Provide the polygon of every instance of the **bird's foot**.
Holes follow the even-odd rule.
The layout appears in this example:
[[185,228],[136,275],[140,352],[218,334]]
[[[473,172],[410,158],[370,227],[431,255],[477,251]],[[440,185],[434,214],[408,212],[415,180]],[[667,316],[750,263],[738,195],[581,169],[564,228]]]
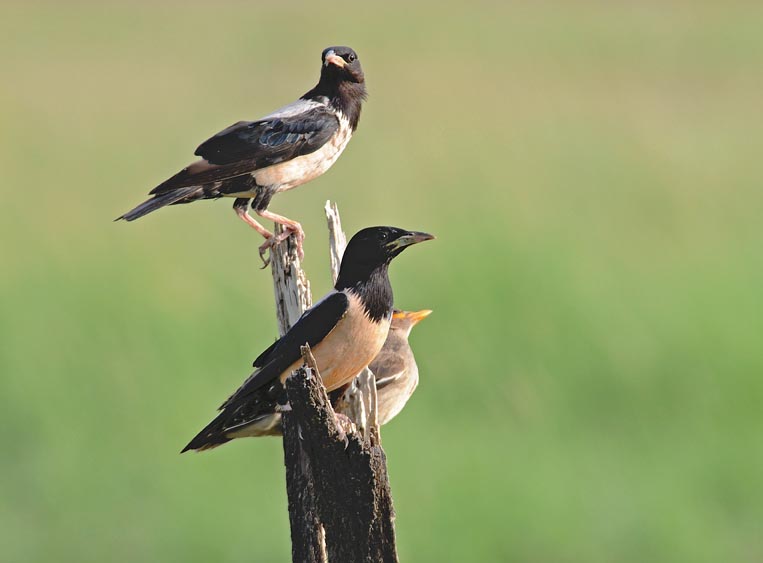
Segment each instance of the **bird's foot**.
[[273,244],[278,244],[288,239],[292,234],[295,236],[297,253],[300,260],[304,260],[303,243],[305,236],[304,231],[299,223],[295,222],[291,222],[287,224],[283,224],[284,230],[279,234],[275,236],[275,240]]
[[304,259],[303,244],[305,236],[302,226],[295,222],[294,224],[284,225],[284,230],[277,235],[272,235],[266,238],[265,242],[259,248],[259,255],[263,263],[263,270],[269,265],[271,260],[270,256],[266,256],[270,250],[272,253],[272,248],[288,239],[292,234],[295,235],[297,253],[300,260]]
[[269,252],[275,244],[273,241],[276,237],[272,235],[268,238],[266,238],[265,242],[258,247],[259,256],[263,263],[263,265],[261,269],[265,269],[270,264],[271,258]]
[[233,208],[238,217],[254,229],[266,239],[264,243],[259,248],[259,255],[263,263],[262,269],[266,268],[270,262],[270,257],[266,257],[266,253],[273,245],[274,234],[264,227],[248,214],[247,209],[247,204],[249,200],[245,198],[240,198],[235,200]]

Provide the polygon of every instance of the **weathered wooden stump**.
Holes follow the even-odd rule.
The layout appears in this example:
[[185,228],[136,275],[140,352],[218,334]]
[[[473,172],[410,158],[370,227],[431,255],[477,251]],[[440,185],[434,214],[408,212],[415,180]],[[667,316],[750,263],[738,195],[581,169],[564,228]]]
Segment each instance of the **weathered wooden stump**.
[[[356,380],[351,391],[351,417],[355,427],[344,429],[339,426],[308,346],[302,349],[306,364],[286,380],[286,388],[290,409],[283,413],[283,440],[289,515],[292,541],[292,559],[294,563],[326,563],[397,562],[394,527],[394,514],[384,452],[381,446],[376,418],[376,390],[373,374],[366,369]],[[300,266],[293,238],[272,251],[271,260],[279,328],[282,336],[311,303],[309,283]],[[337,276],[345,241],[336,207],[327,202],[326,208],[329,230],[333,279]]]

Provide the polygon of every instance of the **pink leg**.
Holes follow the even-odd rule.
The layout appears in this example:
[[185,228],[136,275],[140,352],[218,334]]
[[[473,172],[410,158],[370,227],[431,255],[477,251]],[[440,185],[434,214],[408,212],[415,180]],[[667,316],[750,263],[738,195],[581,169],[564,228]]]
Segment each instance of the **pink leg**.
[[271,220],[285,227],[284,232],[267,240],[260,248],[261,256],[264,252],[264,250],[287,239],[292,234],[296,236],[297,250],[300,259],[304,258],[302,243],[305,237],[304,231],[299,223],[277,214],[265,210],[255,211],[260,217]]
[[254,229],[260,234],[267,239],[271,239],[274,235],[259,223],[255,219],[249,215],[246,208],[236,207],[234,209],[239,218],[241,219]]
[[263,268],[267,267],[269,260],[265,258],[265,252],[273,243],[274,235],[249,215],[247,208],[249,200],[245,198],[237,198],[234,203],[233,208],[239,218],[253,228],[266,239],[265,243],[259,247],[259,255],[264,264]]

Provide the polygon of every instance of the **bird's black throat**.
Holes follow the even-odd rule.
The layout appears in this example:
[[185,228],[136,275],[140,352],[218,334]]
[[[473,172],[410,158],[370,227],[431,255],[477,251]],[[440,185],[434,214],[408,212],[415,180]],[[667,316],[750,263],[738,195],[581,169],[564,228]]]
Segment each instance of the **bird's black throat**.
[[370,273],[364,273],[351,270],[347,271],[341,271],[335,287],[337,291],[347,290],[357,295],[370,319],[377,322],[390,317],[393,309],[393,294],[388,275],[388,263],[375,267]]
[[341,111],[348,119],[352,131],[355,131],[359,122],[362,106],[362,102],[366,99],[367,95],[366,87],[364,82],[354,82],[346,80],[338,80],[336,76],[321,76],[319,83],[302,97],[304,99],[315,99],[323,97],[328,98],[330,105],[337,110]]

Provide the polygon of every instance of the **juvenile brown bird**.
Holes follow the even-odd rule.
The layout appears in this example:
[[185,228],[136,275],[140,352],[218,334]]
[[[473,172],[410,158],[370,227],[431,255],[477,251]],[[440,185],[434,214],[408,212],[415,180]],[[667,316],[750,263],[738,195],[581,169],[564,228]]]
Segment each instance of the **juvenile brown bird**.
[[[154,196],[118,218],[132,221],[165,206],[223,197],[235,197],[233,207],[239,217],[267,239],[260,247],[260,255],[267,265],[264,255],[267,249],[284,240],[292,233],[297,235],[298,251],[301,258],[304,233],[300,223],[266,210],[272,197],[277,193],[294,188],[318,177],[328,170],[344,150],[358,125],[362,103],[367,95],[364,74],[355,51],[348,47],[338,46],[325,49],[322,54],[320,79],[317,85],[298,100],[256,121],[240,121],[223,130],[200,145],[194,153],[201,158],[153,189],[149,194]],[[286,229],[277,237],[253,218],[246,209],[250,201],[253,211],[261,217],[283,225]]]
[[277,403],[285,399],[283,382],[302,362],[300,347],[306,343],[310,345],[325,387],[329,392],[348,383],[378,355],[388,335],[393,309],[393,296],[388,274],[389,262],[409,246],[435,237],[426,233],[408,231],[393,227],[370,227],[357,232],[347,244],[334,290],[305,312],[286,334],[262,353],[254,362],[256,370],[232,396],[220,407],[221,413],[196,436],[183,450],[202,450],[214,447],[240,437],[272,434],[273,416]]
[[[383,425],[399,414],[417,387],[419,379],[418,367],[408,340],[412,327],[431,314],[432,310],[423,310],[415,312],[395,311],[387,338],[382,349],[368,367],[374,375],[377,391],[377,416],[379,425]],[[342,413],[346,411],[345,395],[343,394],[335,401],[335,411]]]

